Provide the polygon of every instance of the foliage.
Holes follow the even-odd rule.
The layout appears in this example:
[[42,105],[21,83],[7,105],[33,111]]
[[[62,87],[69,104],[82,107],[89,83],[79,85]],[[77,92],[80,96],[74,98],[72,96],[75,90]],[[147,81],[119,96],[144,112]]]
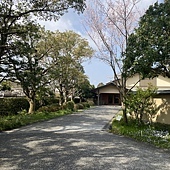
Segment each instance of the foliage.
[[80,104],[83,104],[84,108],[90,108],[90,104],[87,102],[83,102]]
[[11,86],[10,82],[2,82],[0,85],[0,90],[3,91],[7,90],[11,90]]
[[40,107],[37,111],[38,112],[47,112],[45,113],[51,112],[55,112],[61,110],[61,106],[60,106],[56,104],[50,104],[52,105],[48,105]]
[[29,111],[27,112],[32,113],[35,111],[35,98],[36,94],[40,87],[44,86],[48,81],[44,79],[46,79],[45,72],[46,74],[46,68],[41,67],[39,61],[40,63],[41,56],[38,56],[36,48],[36,45],[38,41],[41,36],[39,31],[40,27],[33,23],[29,25],[29,30],[26,35],[20,35],[20,39],[14,39],[14,43],[17,48],[16,49],[9,52],[9,64],[12,69],[12,70],[9,74],[10,78],[14,80],[19,81],[20,84],[23,89],[23,91],[27,98],[30,105]]
[[128,69],[128,75],[132,75],[136,73],[140,73],[143,77],[153,77],[161,74],[170,78],[170,37],[170,1],[165,1],[167,2],[161,3],[157,2],[149,7],[144,16],[140,18],[139,26],[135,31],[134,33],[130,35],[128,39],[128,43],[126,51],[125,68]]
[[80,97],[81,102],[82,100],[86,100],[92,98],[94,98],[95,94],[93,91],[94,87],[95,89],[94,85],[91,85],[88,79],[85,78],[85,79],[80,82],[80,83],[75,86],[75,92],[74,96],[76,96]]
[[142,124],[143,122],[143,118],[146,117],[147,119],[148,115],[150,119],[148,120],[150,121],[152,120],[152,116],[157,113],[157,108],[154,104],[153,99],[153,97],[156,93],[156,88],[151,85],[149,85],[147,89],[143,89],[138,87],[136,91],[135,92],[131,92],[127,97],[126,102],[126,106],[129,113],[129,114],[133,115],[133,114],[135,115],[135,119],[138,124]]
[[94,106],[95,105],[94,102],[89,100],[90,101],[87,101],[90,106]]
[[[79,12],[83,12],[85,8],[85,1],[83,0],[65,0],[61,1],[47,0],[39,1],[25,0],[19,1],[5,0],[1,0],[0,7],[1,14],[0,17],[0,32],[1,36],[0,43],[0,61],[5,61],[6,57],[5,55],[9,49],[16,49],[14,48],[13,47],[13,38],[22,34],[26,34],[27,33],[27,29],[25,28],[25,24],[27,24],[32,21],[31,20],[33,16],[37,18],[37,19],[48,20],[53,20],[51,19],[57,20],[70,8],[74,8],[75,10]],[[7,71],[7,69],[3,67],[0,69],[0,73],[3,69],[3,71]]]
[[36,97],[37,102],[38,100],[39,106],[49,105],[55,103],[59,103],[59,99],[55,96],[55,92],[53,92],[53,90],[49,87],[51,86],[39,86],[41,87],[37,90]]
[[[117,134],[127,136],[135,139],[139,141],[146,142],[154,145],[160,148],[165,148],[170,149],[170,126],[168,125],[163,125],[160,124],[156,126],[153,123],[152,126],[144,124],[139,126],[133,121],[135,120],[129,120],[129,122],[130,123],[126,124],[122,121],[114,120],[112,123],[111,132]],[[162,125],[165,128],[166,126],[168,130],[166,130],[162,129]]]
[[68,102],[64,104],[64,108],[66,109],[70,109],[68,110],[74,111],[74,102],[72,101],[68,101]]
[[53,104],[59,105],[59,98],[53,97],[45,97],[40,101],[38,100],[40,106],[52,105]]
[[29,105],[28,101],[26,100],[28,99],[22,98],[0,98],[0,115],[3,116],[8,115],[12,115],[19,114],[17,113],[25,109],[26,110],[28,111]]
[[42,41],[39,43],[38,50],[40,53],[44,54],[45,59],[43,60],[42,65],[44,64],[50,68],[48,71],[49,71],[49,78],[51,81],[51,86],[55,89],[57,88],[60,94],[61,104],[68,101],[68,97],[70,96],[74,97],[75,92],[75,88],[79,87],[79,83],[80,85],[87,78],[84,74],[83,66],[81,64],[84,59],[87,58],[91,57],[93,51],[89,45],[88,44],[87,40],[83,38],[78,34],[72,31],[60,32],[59,31],[53,32],[48,31],[44,35],[44,37],[42,37]]
[[37,112],[34,114],[21,114],[9,116],[0,117],[0,131],[8,130],[21,127],[22,126],[24,126],[33,123],[42,121],[47,120],[58,117],[65,115],[70,114],[73,112],[69,110],[57,110],[59,111],[51,112]]
[[74,8],[77,12],[83,12],[85,5],[85,1],[83,0],[76,1],[74,0],[55,1],[51,0],[35,1],[21,0],[23,1],[2,0],[0,6],[1,13],[0,16],[0,64],[0,74],[1,82],[5,79],[17,79],[20,83],[26,96],[30,104],[29,113],[33,112],[35,108],[35,97],[39,87],[43,85],[44,87],[44,82],[42,82],[43,76],[45,72],[43,67],[40,67],[39,60],[43,55],[37,57],[35,46],[35,41],[40,38],[38,34],[39,30],[38,24],[31,17],[35,17],[39,19],[50,20],[52,19],[57,20],[70,8]]
[[75,104],[75,110],[84,109],[84,105],[82,103],[79,103]]

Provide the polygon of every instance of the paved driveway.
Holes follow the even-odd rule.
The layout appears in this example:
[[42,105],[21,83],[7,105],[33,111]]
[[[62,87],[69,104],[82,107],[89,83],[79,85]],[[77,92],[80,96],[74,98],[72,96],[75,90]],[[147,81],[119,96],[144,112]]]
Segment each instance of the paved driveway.
[[10,169],[21,170],[75,170],[170,170],[170,153],[151,146],[147,144],[139,143],[131,139],[111,134],[102,129],[120,108],[115,107],[106,106],[104,107],[98,107],[87,110],[81,113],[69,115],[56,119],[23,127],[22,128],[11,131],[0,133],[0,170]]

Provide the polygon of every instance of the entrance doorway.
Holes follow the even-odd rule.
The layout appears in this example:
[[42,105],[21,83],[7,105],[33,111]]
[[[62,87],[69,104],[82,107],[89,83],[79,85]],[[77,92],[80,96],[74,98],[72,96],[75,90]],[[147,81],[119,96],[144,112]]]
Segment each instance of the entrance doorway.
[[113,104],[113,94],[109,94],[108,97],[108,104]]

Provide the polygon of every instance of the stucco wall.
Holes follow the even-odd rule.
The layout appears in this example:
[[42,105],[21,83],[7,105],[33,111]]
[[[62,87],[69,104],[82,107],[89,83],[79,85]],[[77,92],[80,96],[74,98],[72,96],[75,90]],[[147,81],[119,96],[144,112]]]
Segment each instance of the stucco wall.
[[152,86],[156,86],[156,80],[157,82],[156,78],[151,79],[147,78],[143,80],[141,80],[139,84],[140,84],[140,88],[141,87],[147,88],[149,84],[154,85]]
[[[152,79],[145,78],[147,79],[141,80],[138,84],[137,81],[138,83],[140,76],[137,74],[132,77],[128,78],[126,85],[127,85],[127,88],[130,88],[136,84],[134,83],[137,83],[136,86],[136,87],[140,87],[138,86],[146,88],[149,85],[147,84],[152,84],[152,85],[157,87],[159,91],[160,90],[162,90],[160,89],[165,90],[170,89],[170,78],[165,77],[161,76],[156,77]],[[135,87],[134,88],[135,90]]]
[[[139,82],[138,82],[139,81],[139,75],[137,74],[132,77],[128,78],[126,83],[127,88],[130,88],[133,87],[136,84],[136,87],[139,86]],[[138,83],[137,82],[138,82]],[[137,83],[137,84],[136,83]]]
[[157,87],[161,89],[162,88],[166,89],[170,89],[170,78],[165,77],[161,76],[160,75],[157,79]]
[[154,99],[158,108],[159,106],[160,108],[157,114],[153,120],[155,123],[155,121],[158,122],[168,124],[170,124],[170,94],[166,94],[168,95],[160,95],[158,96]]

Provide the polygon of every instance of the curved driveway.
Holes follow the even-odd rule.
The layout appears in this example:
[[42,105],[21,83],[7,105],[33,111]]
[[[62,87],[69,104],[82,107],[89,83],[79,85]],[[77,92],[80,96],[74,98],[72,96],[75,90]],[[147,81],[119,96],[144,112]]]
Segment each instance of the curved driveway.
[[39,123],[34,124],[10,131],[0,133],[0,170],[13,170],[11,169],[20,170],[60,170],[170,170],[170,153],[156,148],[147,144],[137,142],[132,139],[108,133],[108,132],[102,128],[110,121],[119,108],[117,107],[103,106],[101,107],[97,107],[78,113]]

